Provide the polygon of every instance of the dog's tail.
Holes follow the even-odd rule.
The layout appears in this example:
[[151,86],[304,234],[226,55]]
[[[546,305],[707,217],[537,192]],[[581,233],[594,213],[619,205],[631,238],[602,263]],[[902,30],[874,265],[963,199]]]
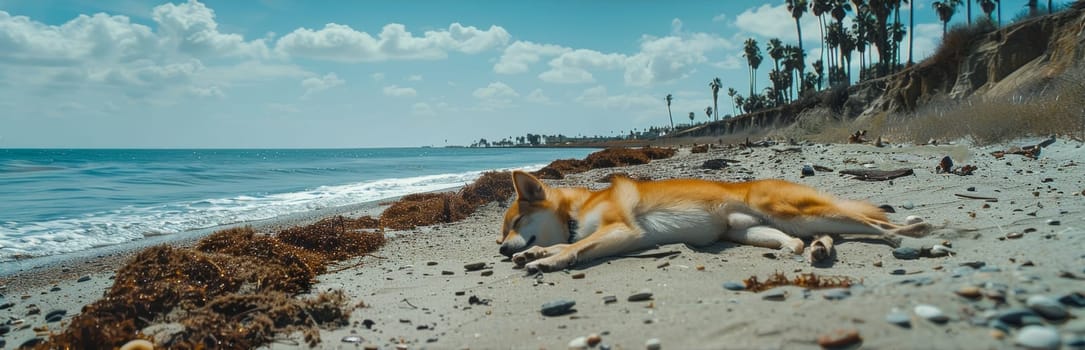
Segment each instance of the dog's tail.
[[880,227],[884,229],[894,229],[899,226],[889,222],[886,213],[880,208],[864,201],[848,200],[837,200],[835,205],[846,215],[856,220]]

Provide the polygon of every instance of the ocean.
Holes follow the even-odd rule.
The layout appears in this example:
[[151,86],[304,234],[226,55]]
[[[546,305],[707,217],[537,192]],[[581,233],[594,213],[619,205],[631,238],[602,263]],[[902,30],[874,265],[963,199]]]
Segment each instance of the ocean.
[[29,257],[53,256],[134,241],[140,239],[253,221],[327,208],[378,201],[407,194],[453,188],[470,183],[487,170],[538,169],[555,159],[582,158],[593,151],[589,149],[455,148],[373,148],[369,149],[195,149],[150,150],[130,149],[0,149],[0,264]]

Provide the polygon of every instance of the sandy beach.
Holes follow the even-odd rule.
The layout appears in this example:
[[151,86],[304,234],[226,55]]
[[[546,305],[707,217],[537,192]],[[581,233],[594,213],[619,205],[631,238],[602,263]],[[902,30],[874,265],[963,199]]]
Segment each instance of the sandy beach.
[[[1011,143],[980,147],[966,144],[896,146],[803,144],[751,148],[723,147],[696,154],[683,147],[677,156],[638,166],[594,170],[547,182],[553,186],[607,186],[597,180],[614,171],[656,179],[686,177],[734,181],[762,178],[780,178],[806,184],[843,198],[862,199],[894,208],[889,218],[900,223],[909,215],[921,216],[938,228],[924,239],[905,239],[902,245],[923,253],[935,244],[947,244],[952,254],[901,260],[888,245],[864,241],[838,241],[833,263],[817,266],[778,251],[723,242],[707,247],[668,245],[629,256],[584,263],[570,270],[529,276],[498,253],[496,238],[504,209],[500,203],[490,203],[462,222],[388,233],[388,243],[376,253],[337,266],[362,265],[319,276],[313,292],[341,289],[359,306],[345,327],[320,331],[320,348],[496,349],[565,349],[577,338],[597,334],[602,342],[593,348],[643,349],[656,342],[664,349],[819,348],[818,337],[852,329],[863,339],[850,347],[909,349],[993,349],[1014,347],[1016,343],[1050,344],[1052,335],[1065,348],[1082,347],[1085,327],[1081,319],[1085,288],[1085,176],[1081,176],[1085,149],[1079,141],[1059,139],[1034,160],[1013,153],[997,159],[990,152],[1037,143],[1043,139],[1022,139]],[[118,252],[95,263],[72,262],[19,272],[0,281],[3,348],[11,348],[64,326],[66,321],[110,287],[112,272],[126,257]],[[851,288],[814,290],[788,285],[762,292],[724,289],[725,282],[740,282],[753,276],[763,280],[776,272],[791,277],[806,273],[847,278],[856,283]],[[887,181],[860,181],[836,172],[845,169],[893,169],[912,168],[915,174]],[[979,168],[970,176],[935,173],[935,165],[948,154],[958,166],[973,165]],[[553,317],[540,314],[541,304],[559,300],[575,301],[574,312]],[[301,334],[287,335],[266,346],[275,349],[305,347]],[[803,177],[800,170],[805,163],[835,170]],[[730,165],[718,170],[703,169],[701,164],[710,159],[727,159]],[[61,322],[45,322],[52,310],[66,310]],[[361,216],[380,209],[348,209],[347,215]],[[643,292],[652,293],[645,301],[629,301],[629,296]],[[464,267],[479,262],[480,269]],[[315,212],[310,219],[329,214]]]

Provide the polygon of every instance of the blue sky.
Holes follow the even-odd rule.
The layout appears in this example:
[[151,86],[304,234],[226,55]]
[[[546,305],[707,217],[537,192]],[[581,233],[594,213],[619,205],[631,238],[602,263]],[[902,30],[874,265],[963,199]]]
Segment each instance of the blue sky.
[[[0,147],[121,147],[125,148],[232,147],[369,147],[468,144],[483,137],[492,140],[525,134],[606,135],[668,124],[664,96],[673,93],[675,122],[686,122],[691,111],[703,122],[705,107],[712,104],[708,82],[718,75],[726,87],[747,90],[748,76],[740,45],[750,36],[762,43],[777,36],[787,43],[796,43],[795,25],[782,1],[463,1],[359,1],[327,2],[272,0],[258,1],[152,2],[132,0],[0,0]],[[928,56],[941,36],[941,25],[928,4],[916,4],[916,57]],[[809,63],[820,53],[816,18],[808,14],[802,22]],[[731,104],[721,92],[721,114],[731,113]],[[1018,11],[1003,11],[1006,20]],[[759,80],[768,73],[763,64]]]

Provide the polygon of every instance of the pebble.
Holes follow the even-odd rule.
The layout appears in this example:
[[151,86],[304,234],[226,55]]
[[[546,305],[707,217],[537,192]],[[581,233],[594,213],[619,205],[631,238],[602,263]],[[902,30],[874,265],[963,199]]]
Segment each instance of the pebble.
[[425,264],[428,266],[433,266],[438,265],[438,262],[434,261],[429,261]]
[[82,276],[76,281],[79,282],[85,282],[90,280],[92,278],[89,276]]
[[1023,237],[1023,233],[1019,232],[1012,232],[1008,234],[1007,233],[1006,238],[1013,239],[1018,239],[1022,237]]
[[981,296],[981,289],[977,287],[973,286],[965,286],[960,288],[955,291],[956,294],[963,297],[972,299],[977,298]]
[[1061,224],[1062,223],[1058,220],[1053,219],[1049,219],[1045,222],[1049,225],[1053,226],[1057,226]]
[[342,342],[347,343],[351,343],[355,344],[360,343],[364,340],[361,337],[357,336],[344,336],[341,340]]
[[586,338],[587,344],[590,347],[594,347],[599,344],[602,340],[601,336],[598,334],[592,333]]
[[932,246],[929,253],[930,257],[942,257],[950,255],[956,253],[951,249],[941,244],[937,244]]
[[1013,307],[999,312],[995,317],[999,320],[1009,325],[1020,326],[1023,324],[1021,320],[1027,316],[1039,316],[1030,309],[1018,307]]
[[892,253],[895,258],[903,260],[909,260],[918,259],[920,255],[920,251],[914,248],[908,247],[899,247],[901,248],[894,249]]
[[1032,295],[1026,301],[1026,305],[1031,309],[1045,318],[1052,320],[1061,320],[1067,317],[1068,313],[1062,304],[1053,298],[1042,295]]
[[443,275],[454,275],[454,273],[453,271],[449,271],[445,270],[440,273]]
[[960,263],[960,266],[964,266],[969,267],[974,269],[978,269],[983,267],[987,264],[986,263],[982,261],[973,261],[969,262],[966,262]]
[[545,316],[558,316],[566,314],[571,312],[574,305],[575,307],[575,301],[564,299],[557,300],[546,303],[541,306],[541,313]]
[[580,273],[576,273],[571,275],[571,278],[574,279],[581,279],[585,278],[586,274],[582,272]]
[[728,290],[737,291],[745,290],[746,287],[744,282],[738,281],[727,281],[723,283],[723,287]]
[[914,307],[915,314],[919,316],[932,322],[941,324],[946,322],[950,319],[940,309],[931,305],[921,304]]
[[902,208],[910,210],[914,208],[915,206],[912,202],[908,201],[904,201],[900,206]]
[[850,290],[843,288],[836,288],[826,291],[823,295],[824,299],[831,300],[841,300],[851,296]]
[[834,348],[845,347],[863,341],[857,329],[837,329],[828,334],[818,336],[817,341],[818,345],[824,348]]
[[45,317],[46,322],[57,322],[61,320],[66,313],[66,310],[59,309],[57,310],[53,310],[48,312]]
[[762,294],[762,300],[780,301],[785,300],[787,296],[787,291],[777,288],[772,290],[767,291]]
[[906,274],[906,270],[902,269],[895,269],[891,271],[890,274],[895,275],[902,275]]
[[725,160],[721,159],[711,159],[703,162],[701,167],[705,169],[718,170],[723,169],[729,165]]
[[1058,301],[1063,304],[1070,306],[1077,307],[1085,307],[1085,295],[1075,292],[1059,297]]
[[906,313],[899,310],[895,309],[888,314],[887,313],[886,320],[887,322],[904,328],[911,328],[910,320],[910,316]]
[[1073,349],[1078,349],[1085,348],[1085,336],[1075,335],[1071,335],[1064,338],[1064,343],[1068,348]]
[[645,301],[651,299],[653,295],[648,289],[643,289],[641,291],[631,295],[626,299],[631,302],[641,301]]
[[607,304],[616,302],[617,300],[616,296],[611,295],[609,296],[604,296],[603,298],[604,304]]
[[18,348],[20,349],[27,348],[34,348],[37,346],[45,343],[45,339],[43,338],[33,338],[23,342]]
[[10,332],[11,329],[10,326],[6,325],[0,325],[0,336],[4,335]]
[[812,166],[810,165],[805,165],[802,167],[801,174],[804,176],[814,176],[815,172]]
[[8,309],[9,308],[14,306],[14,303],[10,302],[6,303],[0,304],[0,310]]
[[1061,340],[1059,334],[1054,328],[1043,326],[1026,326],[1018,333],[1015,339],[1015,343],[1029,349],[1056,349],[1060,346]]
[[62,290],[60,289],[62,288],[58,287],[55,286],[50,289],[50,292],[57,292]]
[[482,271],[480,275],[485,277],[486,276],[490,276],[494,274],[493,270],[484,270],[486,271]]
[[586,337],[582,336],[574,339],[568,343],[568,350],[584,350],[588,349],[588,342]]
[[477,263],[464,264],[464,269],[469,272],[483,269],[486,265],[486,263],[484,262],[475,262]]
[[661,348],[661,341],[657,338],[652,338],[647,340],[645,344],[646,350],[660,350]]

